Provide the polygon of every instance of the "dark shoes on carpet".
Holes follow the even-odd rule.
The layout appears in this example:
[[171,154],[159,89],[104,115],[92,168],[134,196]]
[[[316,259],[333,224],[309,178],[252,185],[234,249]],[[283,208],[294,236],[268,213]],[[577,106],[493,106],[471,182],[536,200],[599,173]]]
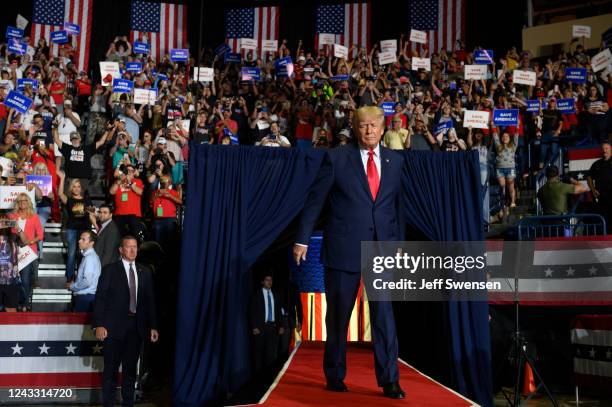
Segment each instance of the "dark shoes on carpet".
[[389,398],[396,399],[401,399],[405,398],[405,393],[400,387],[398,382],[393,382],[383,387],[384,396]]
[[339,381],[335,382],[327,382],[326,388],[328,391],[339,392],[348,392],[348,388],[347,387],[344,383],[343,381]]

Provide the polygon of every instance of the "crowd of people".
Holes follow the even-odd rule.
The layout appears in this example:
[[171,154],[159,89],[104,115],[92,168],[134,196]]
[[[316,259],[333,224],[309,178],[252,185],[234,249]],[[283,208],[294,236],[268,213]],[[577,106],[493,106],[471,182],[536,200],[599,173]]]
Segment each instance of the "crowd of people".
[[[543,59],[513,48],[489,63],[485,80],[464,80],[464,66],[474,64],[474,54],[459,41],[455,50],[430,53],[424,48],[419,55],[409,50],[410,42],[401,37],[396,51],[397,62],[379,65],[379,47],[351,47],[348,58],[335,58],[332,46],[326,45],[315,51],[305,49],[301,41],[293,49],[283,40],[277,52],[242,51],[241,62],[226,62],[227,48],[207,49],[183,62],[171,61],[169,55],[155,62],[147,54],[135,54],[127,37],[116,37],[109,46],[105,60],[119,63],[121,78],[133,81],[134,89],[154,90],[156,96],[147,103],[134,104],[134,93],[113,92],[112,79],[76,70],[73,50],[69,44],[61,46],[56,56],[44,39],[33,45],[34,54],[12,55],[4,44],[0,49],[0,102],[13,89],[34,100],[26,114],[0,105],[2,186],[24,186],[28,193],[20,194],[0,230],[0,283],[5,310],[28,309],[39,256],[43,255],[44,225],[50,221],[61,222],[66,249],[66,287],[75,294],[75,311],[90,311],[101,267],[117,260],[120,237],[127,235],[156,242],[168,253],[177,247],[190,143],[309,148],[331,148],[355,141],[351,123],[357,108],[364,106],[393,106],[385,111],[387,129],[382,142],[391,149],[451,151],[476,150],[480,157],[481,183],[486,192],[490,180],[497,181],[505,195],[501,206],[510,211],[516,204],[517,186],[524,185],[555,156],[560,146],[605,143],[612,128],[612,72],[593,72],[589,61],[594,52],[572,42],[569,51]],[[492,113],[487,128],[464,126],[465,110],[488,111],[511,108],[519,109],[518,125],[494,126]],[[535,86],[515,84],[512,75],[516,69],[536,72]],[[18,272],[17,254],[21,246],[28,246],[36,259]],[[586,67],[585,83],[571,82],[565,76],[565,68]],[[26,178],[32,174],[52,177],[51,188],[46,192]],[[194,67],[212,67],[215,71],[211,81],[195,80]],[[431,69],[412,69],[412,57],[430,58]],[[558,99],[574,99],[575,111],[560,111],[556,104]],[[243,68],[259,68],[259,79],[243,77]],[[128,62],[142,62],[139,72],[125,69]],[[490,222],[487,192],[484,198],[485,223]],[[527,111],[528,100],[539,100],[537,111]],[[95,163],[103,163],[102,177],[94,177]],[[38,80],[37,86],[19,81],[25,78]],[[609,174],[610,165],[598,169]]]

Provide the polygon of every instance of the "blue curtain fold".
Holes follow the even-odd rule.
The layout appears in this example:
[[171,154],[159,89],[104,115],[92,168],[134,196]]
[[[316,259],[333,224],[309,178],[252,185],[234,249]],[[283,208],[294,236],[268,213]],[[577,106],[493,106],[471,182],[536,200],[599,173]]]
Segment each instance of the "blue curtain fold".
[[[484,241],[482,218],[480,175],[478,156],[476,151],[458,152],[405,151],[404,155],[405,159],[404,194],[405,221],[433,241]],[[491,352],[488,319],[488,304],[484,302],[448,302],[442,309],[443,325],[447,326],[452,370],[451,374],[452,386],[459,392],[483,406],[492,406],[492,390]]]
[[176,352],[174,386],[174,403],[181,406],[199,406],[238,389],[249,379],[251,358],[246,312],[251,292],[251,281],[248,270],[257,258],[301,211],[310,187],[316,180],[326,156],[325,151],[313,150],[191,145],[184,226],[177,317]]
[[[283,149],[224,146],[191,145],[184,228],[177,317],[176,352],[173,399],[176,406],[197,406],[215,401],[240,388],[250,377],[250,347],[246,312],[251,292],[250,267],[300,212],[310,191],[317,186],[320,178],[330,175],[326,151],[310,149]],[[449,153],[405,152],[405,189],[406,221],[432,240],[478,240],[483,238],[480,221],[479,178],[478,159],[476,153]],[[490,350],[487,303],[449,303],[444,317],[449,327],[449,343],[454,367],[453,382],[457,390],[485,406],[490,405],[492,389],[490,370]]]

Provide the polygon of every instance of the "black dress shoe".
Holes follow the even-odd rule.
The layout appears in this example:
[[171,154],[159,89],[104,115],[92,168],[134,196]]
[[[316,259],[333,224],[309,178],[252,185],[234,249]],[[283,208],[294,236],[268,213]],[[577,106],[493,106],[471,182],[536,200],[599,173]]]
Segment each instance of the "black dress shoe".
[[405,398],[405,393],[400,387],[398,382],[393,382],[383,387],[384,396],[387,397],[394,399],[401,399]]
[[335,382],[327,382],[326,388],[328,391],[339,392],[348,392],[348,388],[347,387],[344,383],[343,381],[339,381]]

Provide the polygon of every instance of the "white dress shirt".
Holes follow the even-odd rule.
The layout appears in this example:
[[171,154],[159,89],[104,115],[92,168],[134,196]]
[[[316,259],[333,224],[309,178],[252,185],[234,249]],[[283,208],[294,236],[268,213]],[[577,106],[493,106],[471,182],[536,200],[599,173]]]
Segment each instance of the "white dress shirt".
[[[377,170],[380,181],[381,173],[380,148],[380,143],[373,149],[374,155],[373,157]],[[369,157],[368,153],[370,149],[364,149],[360,147],[360,152],[361,158],[366,176],[367,176],[367,164]]]
[[[270,290],[266,288],[262,287],[262,293],[264,297],[265,310],[264,319],[265,322],[275,322],[274,303],[274,296],[271,290]],[[269,307],[271,307],[272,311],[271,313],[272,315],[272,321],[267,321],[267,319]],[[270,294],[271,304],[268,303],[268,291]]]
[[134,262],[130,262],[122,258],[121,260],[123,264],[127,279],[128,285],[128,289],[129,287],[129,267],[131,263],[134,271],[135,280],[136,294],[136,304],[137,306],[138,288],[138,278],[135,260]]

